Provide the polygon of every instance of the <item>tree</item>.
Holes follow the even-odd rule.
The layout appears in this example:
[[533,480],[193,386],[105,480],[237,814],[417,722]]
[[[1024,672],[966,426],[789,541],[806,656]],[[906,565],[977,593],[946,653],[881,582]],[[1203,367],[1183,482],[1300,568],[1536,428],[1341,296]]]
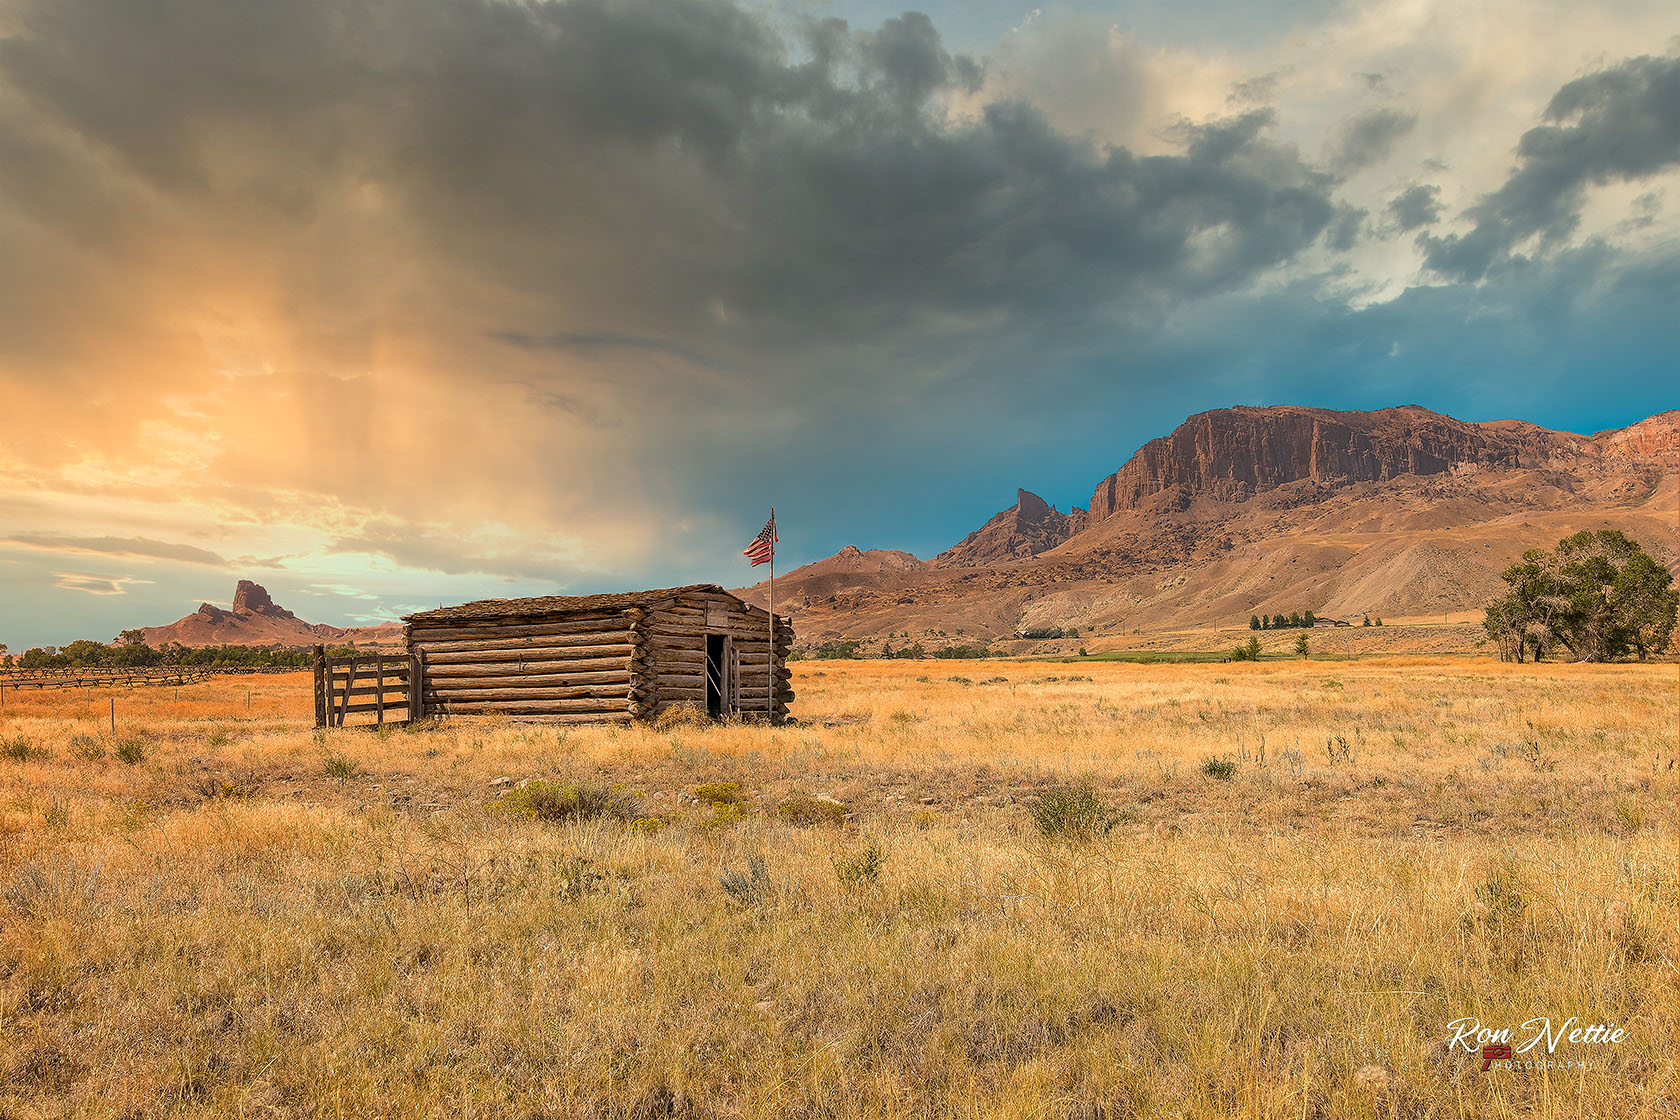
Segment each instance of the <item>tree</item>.
[[[1251,630],[1261,630],[1261,621],[1257,615],[1251,615],[1249,626]],[[0,652],[3,652],[3,647],[0,647]]]
[[1282,629],[1288,627],[1288,620],[1280,613],[1273,615],[1272,629]]
[[1641,549],[1630,558],[1618,575],[1612,591],[1612,601],[1625,629],[1627,639],[1642,661],[1649,654],[1666,650],[1676,634],[1677,616],[1677,594],[1673,587],[1674,576]]
[[1291,612],[1287,623],[1290,628],[1300,628],[1302,623],[1301,617],[1298,612]]
[[1307,610],[1302,614],[1303,626],[1310,629],[1314,624],[1316,620],[1316,616],[1313,611]]
[[1363,617],[1362,627],[1370,627],[1372,624],[1370,616],[1368,614]]
[[1257,637],[1251,636],[1248,642],[1235,648],[1231,655],[1231,661],[1258,661],[1260,657],[1260,643]]
[[103,643],[86,639],[73,641],[63,648],[62,653],[71,667],[97,666],[105,664],[110,660],[110,651]]
[[1486,606],[1483,625],[1503,659],[1521,661],[1528,652],[1538,661],[1560,643],[1581,661],[1603,662],[1634,652],[1641,657],[1666,649],[1675,634],[1677,602],[1673,575],[1648,555],[1638,543],[1619,530],[1582,531],[1560,541],[1555,552],[1532,549],[1500,575],[1509,590]]
[[1383,621],[1380,616],[1375,619],[1374,625],[1379,627],[1383,626]]
[[1294,645],[1295,652],[1304,659],[1308,656],[1309,648],[1309,643],[1308,636],[1304,633],[1297,635]]

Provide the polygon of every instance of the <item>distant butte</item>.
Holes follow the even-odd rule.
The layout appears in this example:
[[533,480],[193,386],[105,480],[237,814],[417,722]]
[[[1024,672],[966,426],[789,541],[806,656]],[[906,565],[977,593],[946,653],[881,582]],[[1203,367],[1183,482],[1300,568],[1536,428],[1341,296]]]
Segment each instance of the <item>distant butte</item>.
[[194,612],[166,626],[144,627],[141,632],[146,644],[156,647],[175,644],[192,647],[219,645],[243,645],[269,647],[300,647],[318,644],[355,644],[359,646],[401,646],[401,624],[393,622],[371,627],[346,628],[303,622],[291,611],[278,605],[264,586],[243,578],[237,584],[230,611],[205,602]]

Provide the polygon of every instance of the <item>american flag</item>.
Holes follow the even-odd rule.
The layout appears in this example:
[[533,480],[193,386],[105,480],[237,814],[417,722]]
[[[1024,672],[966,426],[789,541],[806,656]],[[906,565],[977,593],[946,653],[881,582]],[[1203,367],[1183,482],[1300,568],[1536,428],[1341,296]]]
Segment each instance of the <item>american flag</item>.
[[773,561],[774,545],[779,539],[776,532],[774,511],[762,529],[743,552],[743,555],[749,558],[752,566]]

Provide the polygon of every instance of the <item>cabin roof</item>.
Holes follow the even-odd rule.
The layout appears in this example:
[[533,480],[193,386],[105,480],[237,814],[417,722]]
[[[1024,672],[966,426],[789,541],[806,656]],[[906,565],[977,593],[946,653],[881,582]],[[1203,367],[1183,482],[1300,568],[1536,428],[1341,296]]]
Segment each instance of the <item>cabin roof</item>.
[[404,617],[404,621],[412,624],[443,623],[466,620],[543,617],[568,614],[620,611],[689,593],[723,594],[738,599],[717,584],[698,584],[669,588],[578,596],[547,596],[513,599],[487,599],[415,613]]

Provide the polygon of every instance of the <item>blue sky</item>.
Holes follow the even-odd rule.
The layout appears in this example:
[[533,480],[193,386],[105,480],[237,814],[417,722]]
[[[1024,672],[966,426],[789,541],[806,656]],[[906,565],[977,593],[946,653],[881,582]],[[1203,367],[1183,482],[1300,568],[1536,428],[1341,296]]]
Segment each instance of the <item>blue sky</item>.
[[353,624],[469,597],[750,579],[738,552],[775,504],[787,567],[853,544],[938,552],[1029,488],[1067,509],[1135,450],[1195,412],[1234,404],[1423,405],[1466,419],[1520,418],[1578,432],[1621,426],[1673,406],[1680,277],[1680,25],[1670,3],[1140,4],[1013,5],[615,0],[317,0],[231,7],[208,0],[0,0],[0,565],[0,639],[14,650],[172,620],[252,577],[307,619]]

